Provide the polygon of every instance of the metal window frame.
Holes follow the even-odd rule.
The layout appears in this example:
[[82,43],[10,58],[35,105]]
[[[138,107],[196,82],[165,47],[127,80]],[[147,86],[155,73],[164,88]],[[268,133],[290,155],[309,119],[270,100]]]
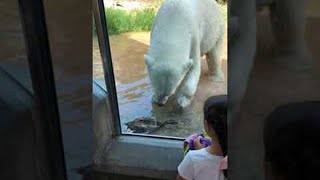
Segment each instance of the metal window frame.
[[107,28],[106,17],[104,8],[104,4],[103,0],[93,0],[93,12],[99,44],[100,51],[101,55],[106,86],[108,94],[107,99],[109,101],[111,108],[111,117],[113,118],[112,123],[112,136],[114,137],[118,136],[122,134],[121,129],[121,124],[120,120],[117,96],[117,92],[115,84],[115,80],[113,71],[113,67],[111,53]]
[[178,137],[166,136],[139,134],[126,133],[121,131],[121,124],[119,110],[119,106],[117,96],[117,92],[115,83],[115,79],[113,69],[112,59],[110,45],[107,25],[105,9],[104,4],[104,0],[93,0],[93,11],[96,28],[99,44],[100,51],[102,60],[104,74],[106,86],[108,92],[108,96],[107,98],[110,103],[111,107],[112,118],[113,128],[113,137],[122,135],[131,136],[137,136],[151,138],[173,139],[174,140],[184,140],[184,138]]
[[34,94],[33,121],[34,125],[37,156],[35,164],[36,164],[37,177],[35,179],[44,180],[42,179],[55,180],[67,180],[66,169],[60,124],[59,114],[57,100],[53,70],[46,23],[44,6],[42,0],[18,0],[21,19],[24,33],[24,37],[28,58],[28,62],[31,75],[32,83]]

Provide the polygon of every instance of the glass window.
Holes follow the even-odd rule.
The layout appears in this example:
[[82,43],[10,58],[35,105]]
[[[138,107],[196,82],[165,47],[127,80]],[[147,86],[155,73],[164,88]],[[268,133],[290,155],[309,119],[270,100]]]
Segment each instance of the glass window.
[[[115,87],[117,103],[115,108],[119,114],[115,117],[114,121],[120,120],[121,132],[124,134],[137,134],[162,136],[169,137],[184,138],[193,133],[203,131],[203,114],[202,110],[204,101],[210,96],[227,93],[227,42],[226,33],[222,37],[222,44],[221,70],[224,75],[224,81],[213,81],[209,79],[209,71],[205,55],[201,57],[201,70],[200,79],[190,105],[184,108],[180,108],[177,102],[177,98],[181,88],[177,88],[176,92],[171,96],[165,105],[160,106],[153,102],[153,93],[156,88],[151,84],[150,72],[146,64],[144,56],[150,48],[152,26],[159,9],[162,6],[163,0],[155,1],[104,1],[104,7],[100,8],[105,12],[107,29],[111,55],[111,59],[106,59],[105,63],[111,63],[113,66],[105,66],[105,72],[113,75],[109,78],[114,78],[114,85],[108,84]],[[94,79],[99,83],[104,84],[104,82],[110,83],[110,81],[104,79],[103,62],[101,59],[98,40],[100,36],[95,33],[93,35],[93,65]],[[224,28],[226,32],[226,24],[227,5],[219,4],[218,5],[224,17]],[[184,49],[185,43],[182,41],[176,44],[178,48]],[[170,78],[176,79],[171,75],[164,84],[170,83]],[[159,27],[155,27],[154,34],[159,33]],[[169,48],[162,54],[171,53]],[[168,38],[168,44],[175,41]],[[162,76],[169,76],[164,70]],[[172,33],[178,33],[177,30],[172,29]],[[187,75],[181,75],[185,81]],[[181,14],[182,18],[187,14]],[[177,80],[176,86],[180,84]],[[175,68],[172,63],[172,68]]]
[[6,164],[1,168],[0,179],[34,179],[36,174],[34,173],[36,168],[32,162],[34,161],[34,131],[31,111],[33,95],[32,83],[23,38],[23,33],[18,8],[18,1],[1,1],[0,10],[0,87],[0,132],[1,146],[0,155],[1,163]]
[[0,179],[65,179],[64,172],[63,150],[61,146],[61,139],[59,139],[59,120],[56,103],[55,91],[51,69],[49,47],[48,45],[42,1],[3,1],[0,6],[0,39],[1,43],[0,62],[0,84],[4,87],[0,89],[1,139],[5,140],[1,149],[0,157],[5,165],[1,175]]

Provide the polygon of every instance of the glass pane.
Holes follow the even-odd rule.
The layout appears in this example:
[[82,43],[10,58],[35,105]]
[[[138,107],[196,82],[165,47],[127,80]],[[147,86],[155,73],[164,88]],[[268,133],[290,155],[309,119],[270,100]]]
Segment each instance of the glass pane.
[[0,47],[1,51],[0,56],[0,67],[11,75],[26,87],[27,87],[29,91],[32,91],[32,84],[28,64],[23,35],[23,32],[20,19],[18,1],[5,1],[0,5],[1,11],[0,17],[1,22],[0,29]]
[[[275,109],[290,103],[300,103],[304,101],[318,101],[320,98],[319,94],[320,86],[320,54],[319,47],[320,37],[318,33],[320,29],[320,1],[314,0],[306,1],[280,1],[272,8],[265,7],[260,5],[256,21],[257,34],[252,38],[248,38],[244,41],[236,40],[229,44],[229,83],[235,86],[229,86],[229,97],[242,98],[241,105],[239,104],[237,108],[238,112],[234,113],[231,125],[229,127],[228,135],[229,145],[233,145],[228,150],[228,155],[233,159],[230,168],[236,170],[231,173],[237,175],[237,179],[262,179],[269,176],[272,171],[264,171],[263,165],[266,159],[274,158],[273,154],[279,154],[278,148],[273,149],[267,153],[264,144],[264,134],[270,140],[268,135],[275,135],[270,139],[275,139],[269,146],[278,147],[283,146],[282,150],[287,149],[291,149],[282,152],[286,154],[286,159],[292,159],[289,164],[283,164],[282,160],[280,166],[276,163],[281,161],[274,160],[270,163],[270,167],[285,167],[285,168],[277,168],[277,172],[286,174],[284,169],[292,164],[300,164],[299,159],[305,159],[296,156],[300,156],[290,151],[295,149],[284,143],[293,144],[288,143],[293,136],[286,134],[288,126],[297,122],[291,121],[287,121],[283,117],[276,122],[268,123],[269,128],[266,128],[266,119]],[[240,14],[242,18],[247,18],[238,25],[244,28],[248,27],[249,32],[254,28],[247,26],[246,22],[252,21],[244,12],[256,10],[256,6],[251,6],[250,1],[234,1],[229,6],[231,16],[235,14]],[[241,79],[240,75],[249,73],[244,66],[236,66],[236,62],[240,62],[247,61],[248,66],[251,60],[252,66],[249,71],[250,75],[243,80],[241,84],[235,84]],[[309,111],[302,108],[292,113],[289,109],[287,113],[299,118],[298,114]],[[307,149],[313,149],[312,152],[318,151],[312,147],[302,146],[303,152]],[[296,171],[292,170],[287,175],[292,177],[296,176]],[[299,136],[312,142],[306,135],[299,133]],[[307,134],[311,131],[304,126],[302,132]],[[242,32],[237,35],[242,38],[246,36],[246,32]],[[246,89],[245,95],[241,97],[241,89]],[[257,41],[257,47],[252,43],[252,41]],[[267,133],[263,134],[264,128],[268,129]],[[251,58],[250,54],[255,55],[255,60]],[[282,124],[276,128],[278,121]],[[290,133],[295,132],[290,127]],[[250,44],[251,48],[244,46]],[[274,21],[269,21],[272,16]],[[276,142],[281,138],[281,143]],[[256,49],[256,53],[251,52]],[[307,116],[312,116],[313,112]],[[298,142],[297,138],[292,138]],[[237,73],[234,69],[238,69]],[[285,141],[282,137],[286,137]],[[245,170],[250,169],[250,172]]]
[[92,41],[93,50],[92,48],[93,54],[93,77],[94,81],[98,83],[98,84],[106,89],[106,86],[105,81],[103,68],[102,61],[101,57],[99,44],[97,35],[95,29],[96,28],[94,24],[93,36]]
[[34,161],[35,159],[35,142],[34,129],[32,117],[32,110],[33,101],[32,92],[33,94],[32,84],[25,47],[24,38],[19,11],[18,1],[4,0],[0,4],[0,132],[1,146],[0,154],[1,164],[5,164],[1,168],[0,179],[35,179],[36,175],[36,169]]
[[[60,116],[60,121],[68,179],[82,179],[80,172],[92,162],[92,109],[92,61],[91,42],[92,14],[91,1],[86,1],[71,0],[67,1],[44,1],[46,16],[46,20],[52,59],[52,63],[55,79],[55,83]],[[75,169],[81,169],[77,172]]]
[[[202,110],[204,101],[210,96],[227,93],[227,76],[227,42],[226,34],[221,34],[222,58],[221,69],[224,74],[224,81],[221,82],[209,80],[208,71],[209,71],[205,56],[201,59],[201,76],[194,95],[190,105],[182,109],[177,104],[177,96],[179,89],[170,97],[168,102],[163,107],[152,103],[153,88],[144,56],[148,51],[150,47],[150,38],[152,25],[159,8],[162,4],[162,0],[152,1],[121,1],[117,2],[109,1],[104,1],[111,51],[114,75],[115,77],[122,133],[128,133],[149,134],[161,136],[179,137],[183,138],[195,132],[203,133],[203,114]],[[103,70],[99,52],[99,47],[95,34],[94,37],[93,47],[94,67],[94,78],[103,83]],[[221,23],[221,28],[226,30],[226,24],[227,5],[218,4],[216,7],[222,10],[222,17],[221,21],[224,21],[224,27]],[[182,47],[186,44],[183,42],[177,44],[178,48]],[[171,48],[167,48],[163,53],[168,53]],[[173,29],[171,32],[179,34],[179,29],[176,33]],[[167,43],[173,42],[169,38]],[[180,18],[186,15],[182,13]],[[186,79],[184,74],[181,78]],[[175,65],[171,64],[173,70]],[[153,32],[157,33],[158,29]],[[168,76],[165,72],[163,75]]]

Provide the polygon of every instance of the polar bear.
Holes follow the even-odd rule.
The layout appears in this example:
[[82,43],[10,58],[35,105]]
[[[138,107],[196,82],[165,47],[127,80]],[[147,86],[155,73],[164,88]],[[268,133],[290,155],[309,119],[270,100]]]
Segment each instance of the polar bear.
[[172,95],[177,91],[177,102],[179,107],[184,108],[189,106],[196,91],[201,72],[201,63],[200,59],[202,55],[206,55],[210,79],[214,81],[223,81],[224,77],[221,67],[221,58],[224,42],[224,18],[219,5],[213,0],[166,0],[159,9],[153,24],[150,41],[150,47],[144,57],[153,89],[153,103],[161,106],[165,104]]
[[231,35],[228,40],[228,80],[229,78],[228,89],[231,89],[228,94],[229,104],[228,110],[230,111],[228,118],[232,120],[232,114],[237,111],[245,93],[251,70],[254,62],[257,44],[256,43],[257,24],[256,19],[257,13],[261,12],[260,10],[266,7],[270,10],[270,16],[274,35],[277,45],[279,53],[278,57],[272,60],[289,69],[301,71],[304,70],[309,70],[312,66],[312,56],[307,47],[304,36],[305,28],[305,17],[304,10],[305,2],[301,0],[249,0],[243,1],[233,0],[229,0],[229,9],[228,13],[229,19],[229,31]]

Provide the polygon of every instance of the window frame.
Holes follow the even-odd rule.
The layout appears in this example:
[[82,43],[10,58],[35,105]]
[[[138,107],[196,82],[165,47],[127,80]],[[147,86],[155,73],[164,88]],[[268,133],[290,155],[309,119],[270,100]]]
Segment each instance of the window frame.
[[93,11],[95,24],[96,28],[96,32],[98,39],[101,56],[103,66],[103,70],[105,79],[105,83],[106,89],[108,93],[107,100],[109,101],[111,110],[111,114],[112,119],[111,119],[113,126],[113,137],[120,136],[137,136],[142,137],[167,139],[178,140],[184,140],[184,138],[171,136],[159,135],[142,134],[136,133],[127,133],[121,131],[121,123],[117,93],[115,82],[115,77],[114,75],[112,59],[110,45],[108,30],[106,18],[106,14],[104,4],[104,0],[93,0],[94,5],[93,6]]
[[36,151],[37,157],[35,164],[36,175],[35,179],[43,180],[42,179],[54,180],[58,179],[67,180],[66,166],[65,162],[60,121],[54,77],[46,23],[46,19],[44,7],[42,0],[18,0],[20,14],[25,43],[28,59],[28,63],[32,81],[34,105],[33,108],[33,115],[32,119],[35,132]]
[[[103,142],[98,146],[102,149],[97,151],[95,155],[96,159],[93,165],[93,169],[98,172],[102,172],[108,180],[108,174],[117,174],[130,176],[143,177],[162,179],[175,179],[177,175],[177,168],[183,157],[183,138],[168,136],[149,135],[143,134],[125,133],[121,131],[121,125],[119,113],[119,109],[112,62],[111,51],[109,41],[104,3],[103,0],[93,0],[93,12],[103,67],[106,89],[101,89],[106,93],[97,92],[93,91],[94,97],[105,93],[105,97],[100,97],[100,103],[106,105],[108,114],[93,121],[108,121],[111,127],[110,128],[112,131],[111,136],[106,137],[102,136],[110,133],[103,133],[98,137],[97,142]],[[100,122],[95,122],[99,124],[105,124]],[[106,97],[106,101],[102,99]]]
[[113,70],[113,68],[110,45],[109,42],[109,38],[107,28],[106,17],[104,7],[104,1],[102,0],[95,0],[97,1],[93,1],[93,10],[94,20],[96,27],[96,31],[98,38],[100,52],[103,66],[103,71],[105,80],[105,84],[107,89],[108,94],[107,99],[109,102],[111,106],[112,128],[112,136],[114,137],[118,136],[122,134],[121,129],[121,124],[120,120],[118,104],[116,87],[115,84],[115,80]]

